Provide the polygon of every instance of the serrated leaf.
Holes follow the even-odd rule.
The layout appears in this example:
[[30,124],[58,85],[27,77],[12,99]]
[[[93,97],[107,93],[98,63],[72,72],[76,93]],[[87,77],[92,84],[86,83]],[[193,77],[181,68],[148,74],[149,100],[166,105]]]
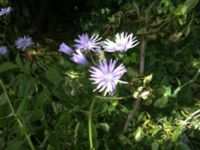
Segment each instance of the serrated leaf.
[[146,76],[143,81],[144,85],[145,85],[151,81],[152,81],[153,75],[154,74],[149,74],[151,75]]
[[168,97],[172,96],[171,87],[169,85],[168,87],[164,86],[164,90],[165,90],[163,95],[164,97]]
[[150,90],[144,90],[140,95],[141,98],[145,100],[147,99],[150,94]]
[[144,133],[141,127],[137,127],[139,128],[137,129],[135,135],[135,139],[137,142],[141,141],[144,136]]

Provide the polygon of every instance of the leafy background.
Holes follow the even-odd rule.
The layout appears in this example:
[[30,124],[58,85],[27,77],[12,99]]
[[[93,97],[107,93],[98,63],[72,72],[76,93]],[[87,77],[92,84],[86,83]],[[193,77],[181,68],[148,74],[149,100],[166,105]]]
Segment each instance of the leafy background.
[[[1,44],[8,45],[9,53],[5,56],[0,56],[0,77],[1,81],[0,96],[0,149],[4,150],[31,149],[30,142],[33,144],[32,149],[60,150],[65,149],[89,149],[88,126],[88,118],[92,114],[92,133],[95,149],[113,149],[120,150],[127,149],[144,150],[148,149],[157,150],[162,149],[171,150],[200,150],[200,91],[200,43],[200,14],[199,10],[200,4],[198,0],[169,0],[151,1],[109,0],[105,1],[99,0],[77,0],[71,1],[67,0],[53,1],[12,0],[8,1],[0,0],[1,7],[11,6],[14,10],[0,22],[1,27],[0,40]],[[96,33],[101,35],[105,38],[112,38],[114,34],[123,31],[133,33],[137,36],[141,44],[135,48],[122,55],[118,54],[105,54],[109,57],[115,57],[120,61],[124,63],[128,71],[124,78],[130,84],[126,85],[119,85],[118,90],[114,97],[105,97],[92,92],[93,88],[88,79],[88,70],[70,62],[68,56],[58,53],[57,49],[61,42],[72,43],[77,34],[86,33]],[[19,35],[32,35],[35,45],[30,50],[23,53],[16,50],[13,42]],[[123,132],[124,125],[132,109],[136,104],[138,97],[142,98],[126,133]],[[139,74],[141,45],[144,39],[146,43],[145,50],[145,66],[144,75]],[[92,100],[96,98],[92,113],[91,107]],[[8,99],[11,101],[14,111],[10,109]]]

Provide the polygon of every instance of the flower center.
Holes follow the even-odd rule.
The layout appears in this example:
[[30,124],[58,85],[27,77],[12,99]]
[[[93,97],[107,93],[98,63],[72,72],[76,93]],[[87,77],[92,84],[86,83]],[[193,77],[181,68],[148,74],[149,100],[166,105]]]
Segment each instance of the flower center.
[[89,40],[87,44],[88,48],[89,49],[90,49],[95,45],[90,41]]
[[105,73],[105,79],[109,82],[113,80],[113,75],[111,73],[107,73],[106,75]]
[[121,50],[126,49],[126,45],[123,43],[117,43],[117,48]]

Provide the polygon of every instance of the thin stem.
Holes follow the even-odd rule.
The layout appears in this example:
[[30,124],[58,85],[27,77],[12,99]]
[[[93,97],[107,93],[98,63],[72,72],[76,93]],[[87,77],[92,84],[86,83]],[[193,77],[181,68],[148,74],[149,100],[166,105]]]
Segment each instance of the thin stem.
[[92,129],[92,115],[93,109],[95,102],[96,98],[95,100],[95,97],[91,104],[89,113],[88,124],[89,132],[89,136],[90,150],[95,150],[94,146],[93,145],[93,136],[92,132],[93,134]]
[[75,128],[74,135],[74,145],[76,145],[77,141],[78,131],[80,126],[80,122],[78,122]]
[[141,41],[143,42],[141,42],[140,55],[140,74],[142,77],[144,73],[145,61],[145,53],[146,41],[143,36]]
[[107,100],[125,100],[129,98],[132,98],[132,96],[120,97],[113,96],[109,97],[97,96],[95,97],[97,98]]
[[181,88],[182,88],[195,81],[196,81],[200,73],[200,69],[199,69],[193,78],[187,82],[182,85]]
[[131,122],[132,121],[135,114],[137,110],[137,109],[139,106],[141,99],[142,98],[138,98],[135,103],[134,102],[133,108],[128,116],[128,117],[124,126],[123,132],[126,133]]
[[8,96],[4,85],[2,81],[0,80],[1,87],[2,87],[6,98],[8,102],[8,103],[13,115],[15,115],[15,112],[13,107]]
[[[189,117],[183,121],[186,124],[188,124],[190,120],[192,120],[193,118],[194,117],[194,119],[197,119],[199,117],[200,114],[200,109],[198,109],[197,111],[194,112]],[[197,116],[195,116],[196,114]],[[194,116],[195,116],[195,117]]]
[[17,116],[10,100],[7,93],[4,85],[2,81],[0,79],[0,84],[3,90],[8,103],[12,113],[14,116],[22,132],[25,136],[25,138],[26,138],[31,149],[31,150],[35,150],[35,149],[29,135],[26,133],[25,128],[23,124],[19,118]]

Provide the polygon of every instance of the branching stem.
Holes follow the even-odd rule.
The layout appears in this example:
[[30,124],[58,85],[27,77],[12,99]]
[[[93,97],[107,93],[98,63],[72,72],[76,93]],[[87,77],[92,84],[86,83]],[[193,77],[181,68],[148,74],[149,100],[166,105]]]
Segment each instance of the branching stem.
[[[134,116],[136,112],[138,107],[139,107],[141,100],[140,96],[139,96],[136,101],[133,105],[133,107],[130,113],[131,114],[129,114],[124,126],[123,132],[126,133],[130,124],[133,119]],[[147,42],[145,38],[143,37],[142,36],[140,51],[140,75],[143,76],[144,74],[145,56],[145,52],[146,42]]]

